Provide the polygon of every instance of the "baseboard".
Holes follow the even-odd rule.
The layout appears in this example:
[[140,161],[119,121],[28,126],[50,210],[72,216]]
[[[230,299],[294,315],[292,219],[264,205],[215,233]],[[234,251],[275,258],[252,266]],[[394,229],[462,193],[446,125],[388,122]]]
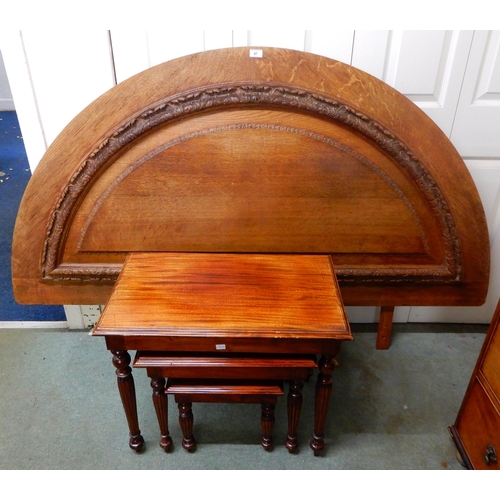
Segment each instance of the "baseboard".
[[0,329],[17,329],[15,328],[24,329],[67,329],[69,326],[67,321],[0,321]]

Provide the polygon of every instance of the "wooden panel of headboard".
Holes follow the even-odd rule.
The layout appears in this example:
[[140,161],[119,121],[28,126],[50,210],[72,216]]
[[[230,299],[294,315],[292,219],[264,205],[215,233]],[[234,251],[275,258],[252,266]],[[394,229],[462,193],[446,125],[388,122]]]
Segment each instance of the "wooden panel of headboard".
[[420,109],[391,87],[361,71],[331,59],[292,50],[264,48],[262,58],[249,57],[248,47],[198,53],[156,66],[114,87],[81,112],[52,143],[31,179],[21,205],[15,229],[12,266],[15,297],[21,303],[69,304],[105,304],[126,255],[133,251],[320,253],[331,255],[346,305],[481,305],[486,297],[489,274],[489,240],[482,204],[466,166],[446,136]]

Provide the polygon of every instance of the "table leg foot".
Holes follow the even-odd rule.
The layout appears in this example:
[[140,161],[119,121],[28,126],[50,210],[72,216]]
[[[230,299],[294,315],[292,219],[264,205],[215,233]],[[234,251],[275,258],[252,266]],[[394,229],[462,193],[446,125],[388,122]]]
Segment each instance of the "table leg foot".
[[303,382],[295,380],[289,382],[289,391],[287,401],[288,428],[288,432],[285,444],[286,447],[290,453],[294,453],[297,449],[299,445],[298,440],[298,427],[302,406],[303,398],[302,394]]
[[193,424],[192,403],[178,403],[179,413],[179,421],[183,435],[182,445],[184,449],[190,452],[194,451],[196,447],[196,442],[193,433]]
[[313,437],[310,443],[310,446],[313,451],[314,455],[315,456],[319,456],[324,447],[324,440],[323,436],[317,436],[313,435]]
[[141,452],[143,450],[144,446],[144,440],[143,435],[139,434],[132,436],[131,434],[129,441],[129,447],[133,450],[137,452]]
[[116,369],[117,382],[120,395],[126,416],[130,433],[129,446],[135,451],[141,451],[144,445],[144,440],[139,429],[138,420],[134,380],[132,374],[132,370],[129,365],[131,360],[129,353],[124,350],[111,351],[113,355],[113,364]]

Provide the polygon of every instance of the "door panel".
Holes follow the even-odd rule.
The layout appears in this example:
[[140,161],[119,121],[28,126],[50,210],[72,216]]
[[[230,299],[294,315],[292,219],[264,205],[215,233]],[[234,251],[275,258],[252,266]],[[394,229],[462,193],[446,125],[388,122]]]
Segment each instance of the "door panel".
[[44,133],[47,147],[74,116],[94,100],[114,85],[114,80],[108,33],[103,30],[90,31],[82,29],[70,30],[29,30],[23,33],[22,38],[37,105],[39,117]]
[[384,81],[387,63],[387,59],[392,32],[388,30],[356,30],[354,36],[354,41],[352,51],[352,65]]
[[464,79],[463,87],[458,105],[456,117],[451,139],[463,157],[482,157],[487,158],[500,157],[500,30],[495,31],[475,31],[469,61]]
[[405,95],[429,115],[448,136],[450,136],[468,55],[473,33],[472,31],[462,31],[428,30],[424,31],[408,30],[406,31],[393,31],[389,38],[386,65],[383,80]]
[[320,30],[308,30],[306,33],[306,46],[305,50],[312,53],[338,60],[347,64],[351,64],[352,56],[352,50],[355,30],[330,30],[326,31]]

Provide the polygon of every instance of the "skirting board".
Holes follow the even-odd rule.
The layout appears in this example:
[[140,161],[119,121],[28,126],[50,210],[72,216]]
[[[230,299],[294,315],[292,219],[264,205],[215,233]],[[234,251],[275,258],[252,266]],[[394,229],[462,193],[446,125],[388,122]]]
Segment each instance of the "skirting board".
[[24,329],[59,329],[68,328],[68,321],[52,321],[54,322],[46,321],[0,321],[0,329],[17,329],[15,328]]

